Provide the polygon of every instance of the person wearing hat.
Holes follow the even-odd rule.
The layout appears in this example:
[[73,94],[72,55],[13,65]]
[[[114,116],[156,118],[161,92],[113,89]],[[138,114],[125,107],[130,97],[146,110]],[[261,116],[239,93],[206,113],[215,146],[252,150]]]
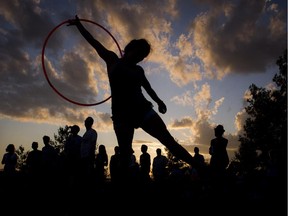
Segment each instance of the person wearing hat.
[[224,182],[222,181],[225,176],[225,172],[227,167],[229,163],[229,159],[228,154],[226,149],[228,144],[228,140],[227,139],[223,137],[223,135],[225,131],[223,125],[217,125],[217,126],[214,130],[215,138],[212,139],[210,144],[209,153],[211,156],[210,160],[210,164],[211,176],[215,183],[216,182]]

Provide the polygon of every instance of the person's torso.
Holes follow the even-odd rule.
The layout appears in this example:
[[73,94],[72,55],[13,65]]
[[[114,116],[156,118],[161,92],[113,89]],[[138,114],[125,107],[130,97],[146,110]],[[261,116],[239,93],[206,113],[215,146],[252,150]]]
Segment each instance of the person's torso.
[[84,133],[84,134],[82,138],[81,149],[81,156],[82,158],[91,156],[95,155],[95,151],[97,139],[97,132],[92,128],[88,130]]
[[111,90],[112,102],[112,115],[116,118],[122,118],[134,120],[143,117],[144,113],[145,113],[152,108],[152,103],[147,100],[144,96],[142,92],[142,82],[145,77],[143,69],[137,65],[128,65],[124,63],[120,59],[117,63],[109,73],[109,78]]

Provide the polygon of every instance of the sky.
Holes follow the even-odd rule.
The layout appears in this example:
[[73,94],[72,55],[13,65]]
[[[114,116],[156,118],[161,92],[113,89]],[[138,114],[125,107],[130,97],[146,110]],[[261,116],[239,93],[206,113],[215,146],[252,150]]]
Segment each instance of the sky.
[[[42,136],[47,135],[53,140],[59,128],[76,124],[81,128],[79,136],[85,133],[84,121],[87,116],[92,116],[95,122],[93,126],[98,132],[97,144],[104,144],[110,157],[117,142],[112,126],[111,111],[110,90],[104,63],[97,54],[82,37],[74,26],[66,26],[66,21],[74,18],[77,14],[91,34],[107,47],[121,56],[121,51],[130,40],[137,38],[146,38],[152,46],[152,52],[140,65],[144,68],[147,78],[158,95],[165,103],[168,109],[166,114],[160,114],[174,138],[193,155],[193,150],[196,145],[209,163],[210,156],[208,152],[210,140],[214,138],[214,128],[221,123],[225,129],[224,137],[229,140],[227,150],[231,160],[239,145],[238,138],[242,133],[247,115],[244,109],[249,93],[249,85],[254,84],[260,87],[273,88],[272,78],[278,71],[276,61],[287,46],[287,0],[217,0],[144,0],[110,0],[2,0],[0,8],[0,141],[0,157],[2,157],[8,144],[13,143],[16,148],[23,146],[26,151],[30,151],[32,142],[37,140],[40,150],[43,146]],[[146,144],[152,159],[156,156],[156,148],[165,148],[160,142],[140,129],[136,129],[133,142],[134,153],[139,160],[141,144]],[[146,95],[153,104],[158,113],[158,106]]]

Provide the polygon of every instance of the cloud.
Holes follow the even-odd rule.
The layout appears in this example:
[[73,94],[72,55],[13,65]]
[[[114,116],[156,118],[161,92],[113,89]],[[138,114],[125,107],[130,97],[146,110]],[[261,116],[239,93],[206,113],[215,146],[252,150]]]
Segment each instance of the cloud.
[[[144,37],[148,39],[152,45],[152,51],[147,61],[158,68],[148,72],[154,73],[161,71],[167,73],[173,82],[180,87],[192,83],[194,96],[191,89],[181,95],[173,97],[172,101],[177,105],[194,107],[196,117],[192,117],[201,125],[209,124],[211,117],[216,114],[224,100],[221,96],[213,104],[209,85],[205,84],[198,88],[197,82],[207,78],[222,78],[228,73],[242,73],[261,72],[275,58],[286,43],[286,31],[284,11],[278,4],[261,1],[232,1],[215,5],[212,1],[198,2],[196,6],[203,9],[199,13],[190,17],[186,14],[181,14],[179,8],[186,1],[133,1],[129,4],[124,1],[111,1],[98,0],[94,1],[77,1],[77,5],[73,5],[70,1],[58,1],[53,4],[49,1],[3,1],[0,10],[0,78],[0,97],[1,103],[0,112],[1,118],[9,118],[25,121],[49,122],[53,124],[75,122],[81,123],[87,115],[99,115],[99,128],[110,128],[111,124],[108,113],[100,112],[97,107],[81,107],[64,100],[51,89],[44,76],[41,65],[41,49],[48,33],[59,23],[78,14],[80,18],[85,18],[98,22],[107,28],[117,39],[122,49],[133,38]],[[74,34],[77,30],[72,27],[62,26],[51,38],[45,52],[46,56],[46,65],[52,84],[66,96],[76,101],[90,103],[109,96],[109,86],[106,74],[106,69],[93,50],[79,34]],[[95,28],[92,24],[83,23],[108,46],[118,53],[118,49],[113,40],[105,34],[100,34],[99,28]],[[175,23],[182,16],[188,17],[187,23],[193,23],[187,32],[177,33]],[[196,121],[184,117],[174,125],[184,127]],[[199,4],[210,6],[206,12]]]
[[[180,97],[175,97],[171,100],[184,106],[188,104],[191,106],[195,113],[195,117],[189,116],[182,117],[181,119],[174,119],[172,123],[169,125],[169,129],[176,130],[188,130],[188,133],[186,133],[186,140],[184,139],[180,140],[181,144],[192,154],[196,145],[204,152],[208,152],[210,146],[210,142],[213,137],[214,139],[214,129],[216,125],[213,121],[213,117],[218,113],[218,110],[221,106],[225,98],[221,98],[212,103],[210,86],[206,83],[205,83],[197,89],[197,92],[194,92],[194,97],[188,91]],[[245,112],[241,113],[243,114],[238,113],[235,122],[237,129],[239,129],[238,133],[232,134],[227,133],[225,134],[229,140],[229,147],[227,150],[231,159],[239,146],[238,135],[243,127],[245,119]],[[204,156],[209,159],[210,155]]]
[[177,104],[184,106],[191,106],[193,105],[193,101],[191,91],[187,91],[183,94],[178,96],[174,96],[171,100],[171,101],[176,103]]
[[286,47],[286,34],[285,9],[277,11],[270,8],[276,8],[275,4],[269,6],[270,2],[258,1],[240,0],[242,1],[231,1],[212,8],[206,12],[198,15],[191,28],[191,32],[195,46],[197,58],[201,60],[207,77],[221,79],[228,73],[246,73],[265,72],[265,70]]

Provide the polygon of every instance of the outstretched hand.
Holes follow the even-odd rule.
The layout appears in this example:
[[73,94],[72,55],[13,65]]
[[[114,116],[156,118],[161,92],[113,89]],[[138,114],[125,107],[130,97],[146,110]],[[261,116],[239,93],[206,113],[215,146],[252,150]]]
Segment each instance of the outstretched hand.
[[164,102],[162,101],[161,100],[158,104],[158,111],[163,114],[165,114],[167,110],[167,108]]
[[68,20],[69,24],[67,24],[67,26],[76,25],[80,22],[80,20],[78,16],[76,15],[75,14],[75,19],[72,19]]

